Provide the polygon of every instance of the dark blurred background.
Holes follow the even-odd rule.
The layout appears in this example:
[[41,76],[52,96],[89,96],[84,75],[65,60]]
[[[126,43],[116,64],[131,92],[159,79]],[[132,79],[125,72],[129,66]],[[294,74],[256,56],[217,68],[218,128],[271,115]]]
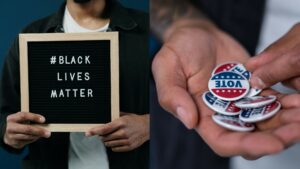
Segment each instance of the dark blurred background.
[[[16,38],[21,29],[33,21],[38,19],[49,15],[55,12],[63,2],[63,0],[28,0],[24,1],[16,0],[1,0],[0,3],[0,24],[1,22],[0,31],[0,73],[2,70],[3,60],[14,38]],[[9,154],[0,148],[0,169],[20,169],[20,165],[22,157],[28,152],[24,151],[22,155],[15,155]],[[125,6],[141,10],[148,11],[149,7],[149,0],[118,0]]]

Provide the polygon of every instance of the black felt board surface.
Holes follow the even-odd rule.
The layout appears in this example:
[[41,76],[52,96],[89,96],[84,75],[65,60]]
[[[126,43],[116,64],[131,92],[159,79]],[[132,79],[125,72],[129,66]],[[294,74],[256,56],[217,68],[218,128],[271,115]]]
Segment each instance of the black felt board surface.
[[[106,123],[111,121],[111,107],[110,54],[110,40],[97,40],[95,41],[67,41],[45,42],[28,42],[28,55],[29,89],[29,110],[34,113],[38,113],[46,117],[46,123],[60,123],[67,124],[74,123],[79,124]],[[59,56],[68,56],[69,60],[73,56],[77,57],[89,55],[89,59],[90,64],[64,64],[60,65],[58,64]],[[64,73],[70,73],[83,72],[82,80],[85,78],[84,73],[89,71],[89,80],[76,81],[78,80],[57,81],[57,73],[60,72],[60,79],[62,79]],[[92,93],[93,97],[79,97],[79,92],[77,91],[77,97],[74,97],[74,89],[86,89],[86,94],[88,89],[92,89]],[[56,90],[58,95],[61,88],[63,89],[65,97],[61,97],[51,98],[51,94],[52,90]],[[52,56],[56,56],[56,64],[50,64],[50,59]],[[72,89],[69,92],[69,97],[66,97],[67,93],[65,89]]]

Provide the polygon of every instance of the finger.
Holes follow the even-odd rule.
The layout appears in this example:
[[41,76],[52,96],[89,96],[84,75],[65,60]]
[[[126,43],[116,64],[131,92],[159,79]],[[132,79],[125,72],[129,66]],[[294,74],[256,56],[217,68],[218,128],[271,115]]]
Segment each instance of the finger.
[[249,60],[249,61],[246,65],[247,70],[248,70],[252,72],[259,67],[263,66],[275,59],[276,59],[276,57],[280,56],[286,53],[297,45],[299,40],[296,38],[294,37],[298,37],[299,33],[299,24],[294,25],[289,32],[273,43],[262,52],[258,55]]
[[285,40],[282,38],[272,44],[262,52],[254,57],[248,60],[248,61],[246,64],[246,69],[251,72],[252,72],[258,68],[263,66],[271,62],[276,59],[276,58],[285,53],[281,50],[285,49],[283,46],[284,43],[281,43]]
[[104,142],[105,146],[113,148],[114,147],[126,146],[130,145],[130,143],[128,139],[119,139],[121,140],[116,140]]
[[86,136],[90,136],[97,135],[103,136],[111,133],[114,132],[120,128],[124,126],[125,126],[124,121],[123,122],[122,118],[118,118],[120,119],[117,119],[109,123],[101,125],[98,126],[93,128],[86,132]]
[[281,127],[274,131],[274,134],[280,138],[284,143],[286,147],[287,147],[300,141],[300,123],[293,123],[286,125],[282,127]]
[[300,107],[300,94],[290,94],[288,95],[284,95],[283,97],[279,98],[278,99],[284,109],[287,109]]
[[127,139],[128,137],[128,133],[127,135],[124,129],[120,129],[108,135],[102,136],[102,140],[105,141],[103,142],[110,141],[118,139]]
[[243,155],[242,157],[247,160],[249,161],[254,160],[256,160],[262,157],[263,156],[253,156],[247,155]]
[[19,112],[8,116],[7,119],[8,123],[9,121],[14,122],[25,122],[29,121],[30,122],[43,123],[45,122],[45,118],[41,115],[27,112]]
[[300,91],[300,77],[294,77],[296,78],[289,79],[283,82],[284,85],[293,89]]
[[14,123],[10,125],[7,125],[7,132],[17,134],[33,135],[33,136],[49,138],[51,136],[51,132],[48,131],[42,128],[36,126],[20,124],[16,123]]
[[294,108],[292,109],[288,109],[283,111],[285,112],[281,113],[280,120],[282,123],[290,124],[288,123],[296,122],[300,122],[300,108]]
[[300,57],[297,55],[288,54],[290,55],[280,57],[265,65],[260,67],[254,71],[251,77],[250,82],[252,87],[259,89],[263,89],[272,85],[278,82],[280,82],[291,78],[299,75],[300,73],[300,69],[298,68],[300,65]]
[[248,60],[246,64],[245,65],[246,69],[251,72],[252,72],[258,68],[270,62],[276,58],[277,56],[277,54],[265,52],[262,52],[262,53]]
[[[215,152],[220,155],[226,157],[238,155],[242,155],[254,158],[254,157],[258,158],[264,155],[269,154],[273,154],[279,152],[283,150],[284,146],[280,139],[269,133],[265,132],[254,132],[250,133],[244,132],[233,132],[225,129],[215,124],[211,119],[211,117],[207,117],[200,123],[202,130],[197,130],[201,135],[202,137]],[[209,125],[209,130],[208,128]]]
[[[282,101],[280,101],[282,105],[283,109],[282,109],[273,117],[264,121],[256,123],[257,128],[260,130],[266,130],[278,128],[284,124],[288,124],[294,122],[300,122],[300,110],[299,106],[300,102],[299,94],[293,94],[291,95],[287,95],[280,99]],[[288,97],[292,97],[288,99],[287,100]]]
[[124,145],[126,146],[114,147],[113,146],[112,151],[115,152],[127,152],[132,150],[135,149],[128,145]]
[[271,118],[268,119],[260,122],[258,122],[255,124],[257,128],[258,131],[265,131],[272,130],[276,128],[281,126],[282,124],[281,116],[282,114],[282,110],[280,110],[276,115]]
[[120,112],[120,116],[131,115],[132,115],[132,113],[122,112]]
[[278,98],[282,97],[283,94],[279,93],[277,93],[279,92],[272,89],[268,89],[266,90],[262,90],[262,92],[258,95],[265,96],[273,95],[276,96]]
[[11,134],[10,139],[18,140],[21,141],[26,142],[30,142],[38,139],[40,137],[32,135],[20,134]]
[[38,139],[34,139],[34,140],[25,141],[21,140],[15,140],[11,141],[11,145],[10,143],[9,145],[17,149],[20,149],[27,145],[32,143],[36,141]]
[[196,106],[191,96],[188,92],[187,85],[187,78],[184,74],[180,62],[173,51],[168,48],[169,47],[164,46],[158,53],[155,58],[152,65],[152,69],[156,85],[158,95],[158,99],[161,106],[166,110],[174,115],[178,118],[184,123],[186,127],[190,129],[196,126],[198,122],[198,115]]

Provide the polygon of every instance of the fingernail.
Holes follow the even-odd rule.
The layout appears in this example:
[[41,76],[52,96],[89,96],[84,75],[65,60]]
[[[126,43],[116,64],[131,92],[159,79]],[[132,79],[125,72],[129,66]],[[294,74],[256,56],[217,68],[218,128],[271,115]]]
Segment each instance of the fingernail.
[[177,107],[176,112],[178,116],[178,117],[188,129],[192,129],[192,127],[190,123],[189,117],[187,116],[189,116],[188,113],[184,110],[185,109],[181,107]]
[[252,88],[257,89],[263,89],[267,86],[265,84],[260,78],[256,77],[252,77],[250,80],[251,86]]
[[51,132],[47,131],[45,134],[46,138],[49,138],[51,136]]
[[90,137],[91,135],[91,133],[89,132],[87,132],[85,133],[86,137]]
[[40,119],[39,119],[41,123],[44,123],[45,122],[45,118],[44,117],[40,117]]

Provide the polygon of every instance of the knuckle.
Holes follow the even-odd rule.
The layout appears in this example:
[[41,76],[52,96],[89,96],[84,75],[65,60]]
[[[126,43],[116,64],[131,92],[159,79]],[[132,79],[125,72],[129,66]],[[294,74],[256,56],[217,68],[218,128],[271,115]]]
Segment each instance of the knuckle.
[[300,30],[300,22],[299,22],[295,24],[292,28],[292,30]]
[[13,132],[13,129],[11,125],[9,123],[6,128],[7,133],[9,133]]
[[293,99],[293,101],[295,105],[295,107],[299,107],[300,105],[300,95],[298,95],[294,98],[296,99]]
[[13,138],[11,134],[7,134],[6,137],[8,141],[13,140]]
[[31,139],[31,136],[29,135],[22,135],[24,136],[20,136],[20,138],[25,139]]
[[46,131],[42,129],[38,128],[34,128],[32,131],[36,134],[40,136],[45,136],[46,135]]
[[275,74],[272,72],[261,70],[260,69],[260,73],[259,71],[256,75],[264,81],[264,83],[267,83],[267,85],[271,85],[269,84],[274,83],[274,80],[275,82],[277,78]]
[[154,57],[151,67],[152,69],[152,71],[155,75],[156,70],[160,68],[161,64],[160,60],[161,60],[162,55],[160,55],[160,50],[157,55]]
[[[296,90],[300,90],[300,78],[297,78],[293,80],[293,84],[292,85]],[[298,99],[300,99],[299,97]]]
[[19,112],[18,115],[20,118],[20,119],[25,120],[26,118],[26,113],[24,112]]
[[125,130],[123,129],[121,129],[119,135],[120,133],[120,137],[127,137],[127,134]]
[[40,118],[39,115],[33,115],[32,118],[32,120],[36,121],[37,122],[38,122]]
[[8,117],[7,115],[6,121],[8,122],[12,121],[13,115],[9,115]]
[[298,68],[300,65],[300,56],[298,55],[290,55],[289,59],[287,59],[289,65],[293,67]]
[[19,112],[11,114],[6,117],[6,121],[9,122],[14,120],[15,116],[20,116],[18,115],[22,112]]
[[124,127],[126,124],[125,120],[124,119],[123,117],[121,121],[120,119],[118,122],[118,124],[120,127]]
[[169,94],[168,95],[168,91],[161,91],[161,93],[159,93],[159,95],[158,100],[161,106],[163,107],[167,107],[170,103],[172,100]]
[[33,132],[32,128],[28,125],[24,126],[24,132],[27,133],[32,133]]
[[131,144],[130,139],[129,141],[128,139],[124,141],[125,146],[126,145],[130,145]]

